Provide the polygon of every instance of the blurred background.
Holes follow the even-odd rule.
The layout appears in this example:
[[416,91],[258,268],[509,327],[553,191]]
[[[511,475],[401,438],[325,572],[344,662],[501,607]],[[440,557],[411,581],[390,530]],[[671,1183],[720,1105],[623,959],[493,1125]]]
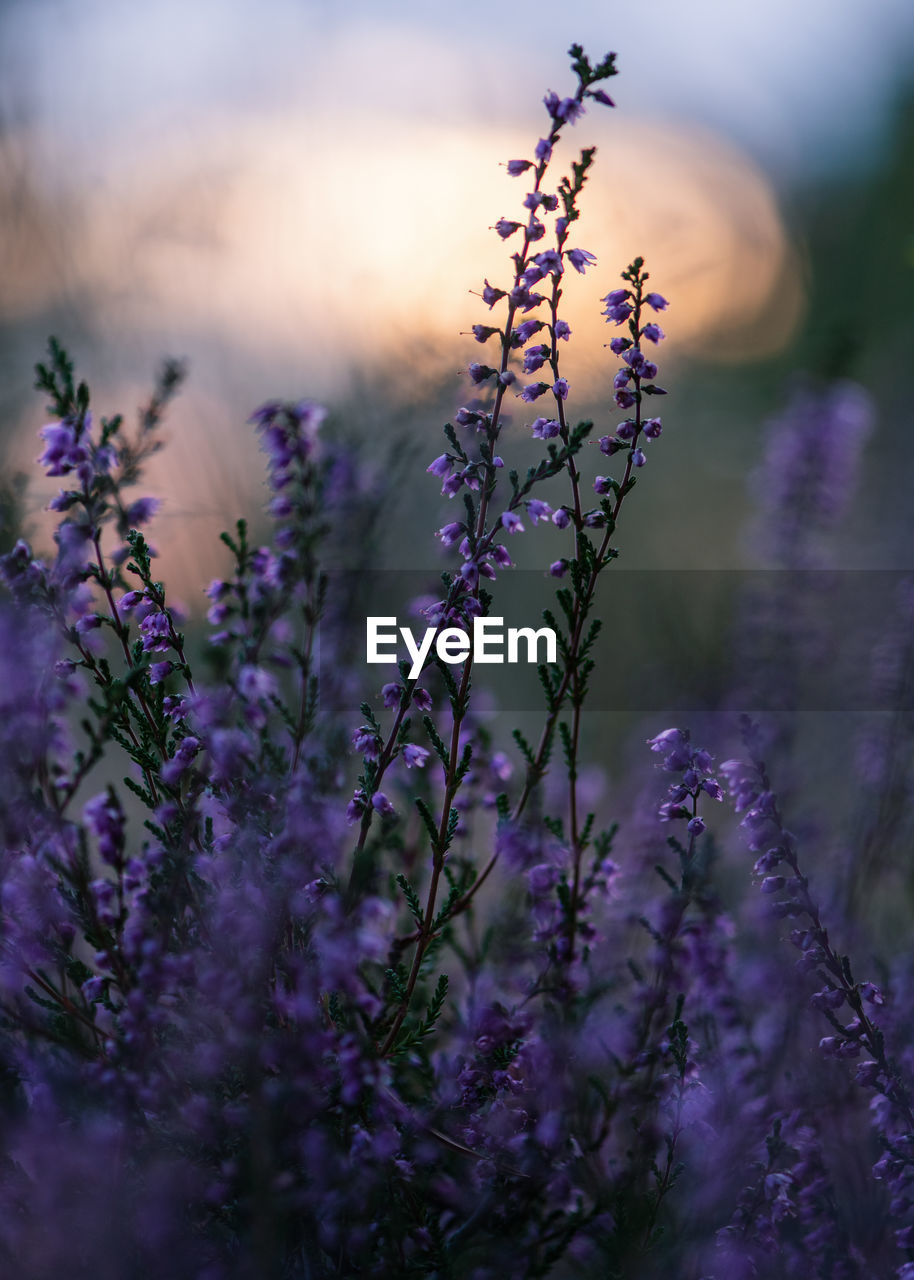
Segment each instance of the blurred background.
[[[147,487],[165,503],[153,531],[166,575],[192,612],[202,609],[201,585],[225,564],[217,534],[265,493],[248,413],[265,398],[322,397],[334,407],[330,429],[360,443],[362,466],[381,475],[389,493],[370,551],[376,568],[433,569],[442,562],[431,532],[441,521],[441,498],[423,466],[440,451],[440,425],[470,393],[462,369],[481,350],[463,336],[485,310],[471,291],[506,277],[507,253],[490,226],[517,209],[524,183],[506,177],[503,161],[527,153],[544,129],[543,91],[571,86],[566,47],[578,39],[593,57],[617,50],[616,111],[591,109],[572,131],[556,172],[585,144],[599,148],[576,242],[598,254],[599,268],[567,282],[567,312],[575,333],[567,361],[572,413],[609,428],[612,367],[598,301],[636,253],[672,304],[664,319],[665,433],[619,534],[625,570],[729,570],[771,562],[747,530],[764,486],[765,421],[782,411],[796,377],[858,379],[876,406],[852,510],[833,532],[840,567],[904,569],[911,563],[911,290],[914,272],[914,10],[908,0],[777,0],[739,5],[658,0],[645,10],[599,0],[509,5],[307,0],[1,0],[0,9],[0,351],[3,469],[7,484],[29,471],[5,536],[23,524],[40,546],[50,538],[44,507],[57,486],[35,475],[36,433],[45,417],[30,374],[50,332],[70,347],[102,413],[128,412],[142,400],[163,354],[187,357],[190,378],[173,411]],[[549,531],[515,549],[529,568],[559,553]],[[531,451],[519,413],[503,450]],[[655,611],[677,625],[666,574]]]

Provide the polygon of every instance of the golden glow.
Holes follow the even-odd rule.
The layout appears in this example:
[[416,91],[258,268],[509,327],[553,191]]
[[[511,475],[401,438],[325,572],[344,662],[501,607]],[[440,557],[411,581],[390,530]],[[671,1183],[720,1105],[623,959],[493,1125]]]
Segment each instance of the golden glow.
[[[68,243],[67,288],[98,300],[102,328],[160,328],[222,333],[254,356],[300,362],[327,387],[366,352],[377,355],[416,336],[447,342],[480,317],[480,303],[467,291],[506,277],[506,248],[488,228],[500,216],[514,216],[525,189],[524,178],[510,179],[497,160],[527,153],[529,137],[489,130],[481,133],[395,119],[357,117],[319,132],[313,122],[271,120],[228,128],[213,121],[203,153],[198,129],[192,144],[150,147],[117,179],[79,193],[79,218]],[[614,286],[618,272],[638,253],[644,256],[658,287],[674,301],[666,319],[672,346],[718,356],[768,354],[788,341],[802,304],[776,202],[767,181],[745,157],[715,136],[658,124],[634,123],[606,113],[599,117],[601,145],[573,241],[598,254],[599,266],[583,278],[568,272],[565,310],[578,335],[568,373],[584,375],[603,367],[601,344],[607,339],[597,299]],[[54,277],[42,280],[32,252],[0,306],[8,316],[53,293]],[[590,116],[569,133],[574,144],[590,142]]]
[[[510,249],[489,229],[499,216],[516,217],[526,186],[498,162],[529,153],[529,135],[488,129],[480,132],[400,119],[350,117],[319,124],[311,118],[212,123],[185,142],[160,139],[110,165],[104,178],[70,195],[41,196],[35,187],[0,208],[0,218],[12,231],[0,315],[9,320],[72,298],[87,305],[95,333],[121,368],[138,349],[199,351],[190,385],[170,415],[168,451],[153,462],[148,490],[167,498],[153,531],[180,591],[196,602],[201,578],[219,570],[218,535],[261,489],[262,471],[245,419],[253,404],[271,394],[334,395],[353,366],[418,349],[454,352],[455,374],[465,354],[456,337],[486,315],[478,296],[484,279],[505,283]],[[660,319],[670,338],[663,358],[697,352],[706,358],[745,358],[774,352],[790,338],[804,302],[771,186],[749,160],[716,136],[594,112],[568,134],[578,147],[603,136],[571,243],[596,253],[599,265],[584,276],[567,269],[563,310],[575,333],[564,364],[575,398],[606,382],[613,363],[602,347],[614,333],[601,318],[599,297],[616,286],[619,270],[640,253],[672,306]],[[102,413],[141,403],[148,390],[108,381]],[[16,445],[14,462],[34,475],[34,416]],[[32,488],[32,501],[43,505],[57,488],[50,482]],[[567,152],[558,156],[556,178],[570,162]],[[51,526],[41,518],[39,541],[46,543]],[[217,367],[235,352],[238,367]]]

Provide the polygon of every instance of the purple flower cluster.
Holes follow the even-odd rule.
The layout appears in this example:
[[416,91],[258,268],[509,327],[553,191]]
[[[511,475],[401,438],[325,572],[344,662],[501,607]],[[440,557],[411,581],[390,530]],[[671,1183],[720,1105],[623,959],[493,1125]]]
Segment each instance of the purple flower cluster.
[[[643,271],[643,260],[638,258],[623,275],[628,287],[617,288],[604,297],[606,322],[620,326],[627,323],[630,336],[613,338],[608,346],[623,362],[613,382],[615,403],[622,410],[634,410],[634,416],[626,419],[617,427],[613,435],[600,438],[600,449],[607,457],[622,451],[629,451],[629,467],[643,467],[648,459],[640,443],[658,439],[663,431],[661,417],[646,417],[643,413],[643,396],[665,395],[666,391],[657,384],[658,366],[644,351],[643,342],[659,345],[666,335],[658,324],[652,321],[642,322],[645,307],[658,312],[667,308],[668,302],[661,294],[643,291],[649,273]],[[609,493],[613,482],[599,475],[594,485],[598,494]]]
[[[573,45],[574,92],[546,94],[544,135],[507,172],[523,181],[518,212],[493,226],[511,252],[508,278],[480,292],[489,313],[471,335],[495,355],[468,364],[472,396],[445,428],[445,449],[428,466],[449,505],[436,536],[450,563],[439,592],[412,605],[435,633],[488,615],[523,539],[564,539],[544,617],[557,636],[556,660],[539,668],[543,705],[539,724],[502,742],[502,723],[474,688],[473,660],[404,664],[362,702],[363,672],[343,658],[319,666],[320,649],[343,654],[365,622],[326,571],[361,511],[382,510],[390,495],[367,490],[359,460],[336,444],[333,418],[313,401],[268,402],[250,417],[267,459],[267,519],[223,534],[227,567],[207,590],[208,645],[197,637],[153,572],[154,551],[137,527],[155,515],[156,500],[134,493],[180,370],[167,365],[135,435],[89,411],[89,392],[57,343],[38,374],[54,420],[41,430],[41,466],[70,485],[56,499],[56,554],[42,560],[21,540],[0,561],[0,1270],[16,1277],[166,1275],[181,1280],[356,1276],[538,1277],[684,1275],[716,1280],[914,1275],[914,982],[909,964],[842,906],[842,867],[864,881],[899,830],[908,780],[907,597],[881,663],[886,688],[901,705],[872,783],[881,789],[858,859],[817,859],[815,826],[789,828],[769,775],[771,737],[745,718],[741,756],[720,763],[682,727],[647,738],[662,784],[641,746],[609,776],[588,761],[597,664],[620,643],[600,630],[597,589],[616,557],[621,511],[662,425],[644,399],[663,394],[655,358],[667,305],[637,258],[603,300],[618,363],[606,397],[625,418],[598,442],[603,456],[625,455],[618,478],[588,472],[593,423],[574,423],[562,355],[572,332],[560,312],[564,291],[596,262],[571,240],[594,150],[586,147],[557,182],[548,180],[567,135],[615,72],[613,54],[594,65]],[[811,493],[818,534],[835,524],[867,414],[846,385],[787,415],[816,464],[799,475],[794,449],[778,448],[763,506],[784,513]],[[535,460],[524,475],[513,468],[506,407],[522,409]],[[867,981],[838,941],[866,957]],[[719,727],[703,722],[695,738],[712,743]]]
[[699,800],[705,795],[719,802],[724,798],[720,785],[711,772],[713,759],[706,750],[691,747],[689,730],[670,728],[650,739],[648,744],[653,752],[663,755],[662,768],[667,772],[679,774],[680,778],[669,787],[669,799],[660,806],[659,816],[661,821],[686,820],[688,834],[693,837],[702,834],[706,828],[704,820],[698,813]]

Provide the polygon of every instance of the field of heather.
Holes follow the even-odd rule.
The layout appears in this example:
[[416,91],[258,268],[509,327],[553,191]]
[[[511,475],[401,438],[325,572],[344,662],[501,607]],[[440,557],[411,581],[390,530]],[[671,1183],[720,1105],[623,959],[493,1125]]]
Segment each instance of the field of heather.
[[551,10],[355,3],[343,13],[310,0],[114,3],[0,3],[3,469],[0,479],[0,1276],[24,1280],[303,1280],[362,1277],[450,1280],[914,1280],[914,569],[912,565],[914,172],[914,13],[900,0],[875,0],[868,22],[848,3],[657,6],[614,16],[586,0]]

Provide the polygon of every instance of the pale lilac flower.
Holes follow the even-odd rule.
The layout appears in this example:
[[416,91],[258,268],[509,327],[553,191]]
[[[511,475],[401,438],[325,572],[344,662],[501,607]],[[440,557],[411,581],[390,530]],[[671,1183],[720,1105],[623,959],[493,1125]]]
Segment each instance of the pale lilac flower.
[[567,251],[567,256],[572,265],[579,273],[584,274],[588,265],[595,265],[597,260],[594,254],[588,251],[576,248]]
[[547,520],[552,514],[552,507],[547,503],[537,499],[527,499],[526,506],[528,513],[533,521],[534,527],[538,524],[540,520]]

